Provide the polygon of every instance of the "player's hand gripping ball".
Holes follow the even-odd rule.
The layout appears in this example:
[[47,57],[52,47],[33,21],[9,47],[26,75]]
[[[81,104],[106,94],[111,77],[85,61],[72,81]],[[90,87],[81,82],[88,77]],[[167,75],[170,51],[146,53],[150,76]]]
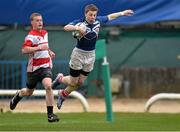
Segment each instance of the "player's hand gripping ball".
[[[79,30],[75,30],[77,31],[73,31],[72,34],[74,38],[79,39],[84,36],[83,35]],[[79,26],[83,31],[85,34],[86,30],[86,25],[85,24],[81,22],[82,23],[78,23],[74,26]]]

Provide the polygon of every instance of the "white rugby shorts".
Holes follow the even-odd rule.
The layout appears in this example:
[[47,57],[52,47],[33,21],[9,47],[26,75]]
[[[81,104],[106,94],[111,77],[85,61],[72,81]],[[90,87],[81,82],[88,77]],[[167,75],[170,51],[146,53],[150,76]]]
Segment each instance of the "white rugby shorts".
[[95,59],[95,50],[91,51],[86,51],[79,49],[75,47],[72,52],[71,57],[69,64],[70,68],[74,69],[75,70],[82,70],[86,72],[91,72],[93,70]]

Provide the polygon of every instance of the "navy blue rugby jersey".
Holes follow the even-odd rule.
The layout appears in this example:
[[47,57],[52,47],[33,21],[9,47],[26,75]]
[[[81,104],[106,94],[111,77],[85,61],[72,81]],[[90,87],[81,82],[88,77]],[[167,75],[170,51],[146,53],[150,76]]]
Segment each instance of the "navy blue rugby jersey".
[[78,19],[73,21],[68,24],[73,25],[75,25],[79,23],[84,23],[84,24],[86,27],[86,33],[82,38],[78,39],[77,38],[77,42],[76,47],[82,50],[89,51],[94,50],[95,48],[96,40],[97,40],[100,27],[101,22],[102,23],[104,23],[108,22],[108,17],[106,16],[97,16],[97,17],[94,23],[93,24],[89,24],[85,19],[85,18]]

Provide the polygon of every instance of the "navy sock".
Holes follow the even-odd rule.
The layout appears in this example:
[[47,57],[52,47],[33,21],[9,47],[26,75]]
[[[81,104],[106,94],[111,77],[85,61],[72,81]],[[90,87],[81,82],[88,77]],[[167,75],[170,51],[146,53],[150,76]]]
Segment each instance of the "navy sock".
[[53,112],[53,106],[47,106],[47,114],[52,114]]

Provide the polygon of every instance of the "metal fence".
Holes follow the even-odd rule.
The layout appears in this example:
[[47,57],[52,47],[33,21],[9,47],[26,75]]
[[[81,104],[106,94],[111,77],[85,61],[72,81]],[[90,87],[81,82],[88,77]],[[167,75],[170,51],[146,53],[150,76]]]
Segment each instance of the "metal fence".
[[[0,61],[0,89],[19,89],[23,87],[26,87],[26,71],[27,61]],[[52,71],[54,76],[53,76],[55,79],[56,74],[60,72],[61,72],[66,75],[69,73],[68,62],[69,61],[64,60],[62,61],[54,61],[54,66]]]

